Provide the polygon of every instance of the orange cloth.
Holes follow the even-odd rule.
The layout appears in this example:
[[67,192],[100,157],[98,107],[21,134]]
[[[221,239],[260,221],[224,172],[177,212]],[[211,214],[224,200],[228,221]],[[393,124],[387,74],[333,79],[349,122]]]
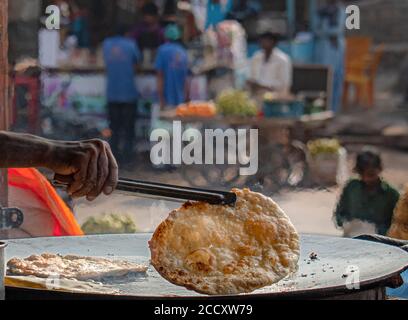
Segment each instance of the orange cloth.
[[25,169],[8,169],[8,184],[15,187],[31,191],[44,205],[49,211],[52,216],[55,223],[53,234],[55,236],[81,236],[83,233],[72,212],[61,198],[53,187],[44,176],[35,169],[31,168]]

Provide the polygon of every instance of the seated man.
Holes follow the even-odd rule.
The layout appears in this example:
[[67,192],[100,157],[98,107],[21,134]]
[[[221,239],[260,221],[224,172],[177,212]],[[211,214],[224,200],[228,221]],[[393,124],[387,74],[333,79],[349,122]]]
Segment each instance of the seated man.
[[268,31],[260,36],[260,45],[262,49],[253,56],[250,65],[250,76],[248,82],[253,95],[257,98],[258,102],[262,102],[264,93],[269,92],[276,92],[280,94],[289,94],[292,83],[292,65],[290,57],[282,51],[276,47],[278,40],[278,35]]

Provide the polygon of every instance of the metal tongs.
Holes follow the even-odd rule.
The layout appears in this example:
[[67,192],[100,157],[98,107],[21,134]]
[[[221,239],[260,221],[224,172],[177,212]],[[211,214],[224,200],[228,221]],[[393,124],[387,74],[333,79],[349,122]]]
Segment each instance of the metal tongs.
[[[142,181],[120,178],[116,190],[124,192],[138,194],[144,196],[170,200],[176,200],[181,201],[185,200],[196,201],[201,201],[216,205],[234,205],[236,201],[236,193],[220,191],[178,186],[165,184]],[[59,181],[54,179],[52,182],[53,186],[59,188],[68,188],[68,183]]]

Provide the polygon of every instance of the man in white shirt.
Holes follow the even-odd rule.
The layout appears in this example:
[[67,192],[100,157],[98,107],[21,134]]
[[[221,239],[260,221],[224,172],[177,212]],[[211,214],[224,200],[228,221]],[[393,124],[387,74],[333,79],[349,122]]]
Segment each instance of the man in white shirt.
[[292,83],[292,65],[290,57],[281,50],[276,47],[278,40],[278,35],[268,31],[260,36],[260,45],[262,49],[254,55],[251,61],[251,68],[248,83],[252,92],[256,97],[262,95],[266,92],[275,92],[281,94],[289,94]]

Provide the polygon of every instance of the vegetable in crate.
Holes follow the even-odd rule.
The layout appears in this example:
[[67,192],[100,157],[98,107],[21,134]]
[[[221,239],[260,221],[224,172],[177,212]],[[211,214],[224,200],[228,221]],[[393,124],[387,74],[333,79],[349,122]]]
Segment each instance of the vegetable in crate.
[[184,104],[179,105],[176,110],[176,114],[181,117],[186,116],[208,117],[214,117],[216,114],[216,109],[215,105],[211,102],[202,102],[196,101],[198,102],[191,102]]
[[223,115],[227,116],[231,115],[242,116],[247,116],[251,117],[256,115],[258,110],[255,101],[251,100],[249,95],[246,91],[233,90],[229,90],[221,93],[217,98],[216,102],[217,112]]
[[96,234],[115,234],[134,233],[137,231],[136,226],[132,219],[127,215],[109,214],[105,214],[100,217],[91,217],[82,225],[82,229],[84,233],[89,235]]
[[312,157],[316,157],[317,155],[328,154],[332,155],[334,154],[338,154],[341,148],[341,146],[338,140],[336,139],[319,139],[317,140],[309,141],[307,145],[309,151]]

